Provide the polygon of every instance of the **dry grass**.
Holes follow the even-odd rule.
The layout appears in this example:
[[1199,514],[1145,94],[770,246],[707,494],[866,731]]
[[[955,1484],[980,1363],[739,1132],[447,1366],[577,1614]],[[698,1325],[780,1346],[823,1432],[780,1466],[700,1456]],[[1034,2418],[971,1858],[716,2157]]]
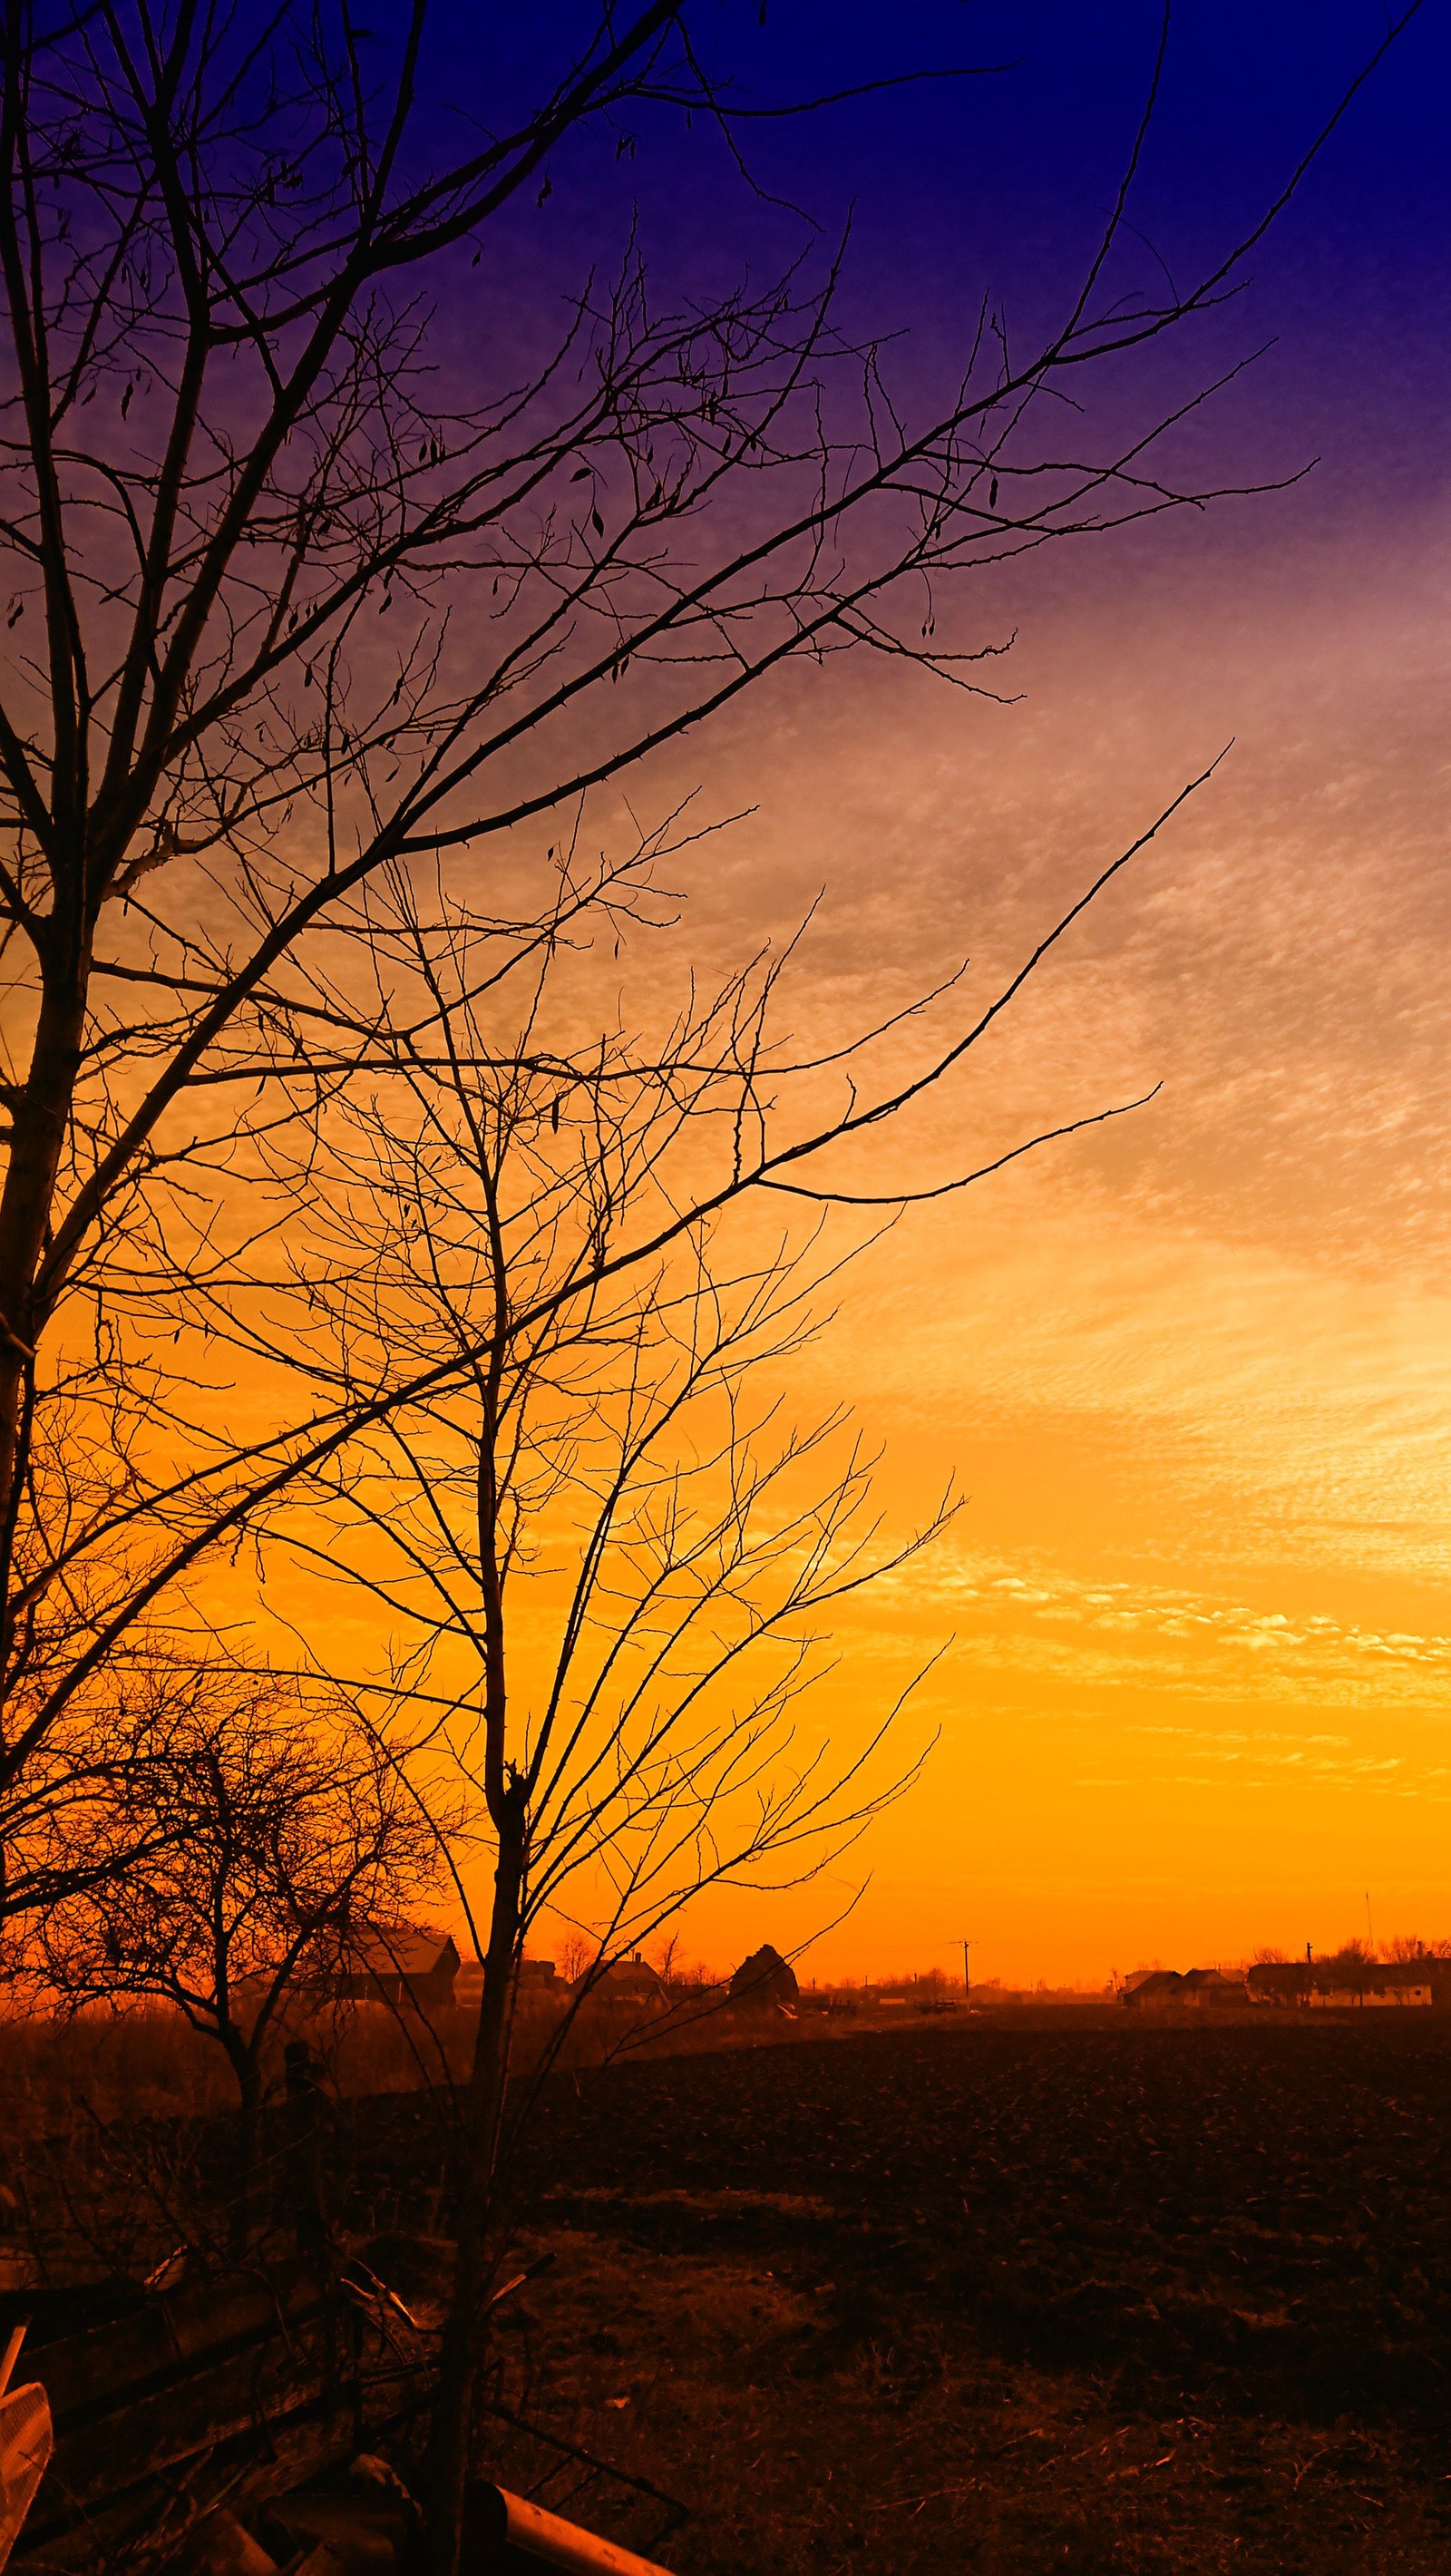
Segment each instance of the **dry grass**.
[[45,2135],[66,2131],[79,2105],[90,2104],[105,2121],[205,2117],[233,2106],[236,2086],[219,2048],[190,2031],[178,2015],[150,2010],[119,2016],[91,2011],[64,2022],[39,2016],[0,2023],[0,2081],[8,2134]]
[[[40,2014],[0,2019],[0,2090],[9,2137],[63,2134],[81,2111],[110,2123],[212,2117],[236,2108],[236,2080],[218,2042],[190,2028],[179,2012],[156,2004],[121,2011],[93,2008],[63,2019]],[[321,2010],[299,2006],[279,2021],[263,2052],[264,2083],[274,2093],[281,2085],[284,2043],[304,2036],[323,2061],[333,2091],[346,2098],[415,2090],[462,2080],[470,2063],[477,2006],[466,2000],[426,2014],[379,2004],[351,2004]],[[591,2000],[573,2022],[556,2054],[561,2071],[569,2074],[630,2057],[654,2058],[714,2049],[766,2046],[800,2038],[799,2025],[772,2013],[739,2013],[686,1996],[670,2013],[642,2012],[635,2006]],[[515,2024],[516,2068],[527,2075],[554,2039],[565,2011],[564,1998],[529,1996],[521,2001]]]

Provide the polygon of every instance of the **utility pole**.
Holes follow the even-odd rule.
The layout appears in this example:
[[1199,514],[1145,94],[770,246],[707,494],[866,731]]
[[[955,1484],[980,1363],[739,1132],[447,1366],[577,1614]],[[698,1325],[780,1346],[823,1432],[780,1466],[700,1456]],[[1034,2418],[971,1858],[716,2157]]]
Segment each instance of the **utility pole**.
[[965,1938],[963,1942],[964,1974],[964,1997],[966,2003],[970,1995],[969,1953],[970,1944]]

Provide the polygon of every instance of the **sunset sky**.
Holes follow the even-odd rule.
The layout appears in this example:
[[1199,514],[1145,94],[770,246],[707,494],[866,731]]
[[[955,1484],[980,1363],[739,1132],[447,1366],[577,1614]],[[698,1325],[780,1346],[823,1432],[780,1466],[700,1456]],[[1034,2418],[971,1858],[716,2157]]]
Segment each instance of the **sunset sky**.
[[[1122,398],[1166,410],[1235,359],[1264,352],[1165,452],[1199,483],[1302,482],[1042,555],[951,609],[974,639],[1018,635],[993,707],[861,660],[788,679],[658,765],[657,800],[696,786],[719,812],[752,807],[693,888],[692,939],[723,959],[825,894],[796,989],[803,1026],[842,1031],[971,954],[970,992],[983,995],[1102,864],[1232,742],[1212,781],[1070,938],[981,1064],[891,1149],[926,1180],[977,1148],[1161,1087],[1151,1106],[902,1223],[873,1254],[798,1382],[803,1403],[848,1397],[884,1445],[883,1500],[902,1522],[955,1473],[971,1502],[945,1543],[844,1628],[829,1721],[846,1741],[918,1651],[952,1637],[917,1706],[942,1735],[921,1782],[855,1857],[871,1883],[848,1924],[807,1953],[808,1976],[958,1964],[965,1933],[982,1977],[1094,1981],[1154,1957],[1178,1965],[1366,1932],[1451,1934],[1451,1291],[1446,1280],[1448,517],[1447,19],[1425,8],[1357,102],[1251,268],[1245,294]],[[771,12],[770,78],[827,87],[923,61],[1010,62],[996,78],[898,92],[760,134],[755,175],[832,227],[853,205],[852,311],[899,335],[893,362],[909,392],[937,382],[985,288],[1028,319],[1066,289],[1110,203],[1154,54],[1153,9],[1034,7]],[[1255,219],[1385,27],[1373,8],[1214,4],[1176,15],[1162,107],[1134,216],[1147,248],[1177,276]],[[671,206],[671,144],[660,137],[618,178],[604,160],[558,182],[559,243],[611,239],[627,192],[649,233]],[[685,1945],[721,1957],[758,1937],[801,1940],[848,1895],[849,1869],[793,1900],[718,1899],[696,1909]],[[707,240],[696,188],[679,242],[709,266],[734,216]]]

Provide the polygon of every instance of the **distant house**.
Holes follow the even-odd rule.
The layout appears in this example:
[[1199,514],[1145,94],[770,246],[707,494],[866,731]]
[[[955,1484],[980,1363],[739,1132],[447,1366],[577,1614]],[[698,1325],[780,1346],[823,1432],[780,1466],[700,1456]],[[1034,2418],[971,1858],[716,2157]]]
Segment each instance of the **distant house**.
[[1138,1973],[1126,1982],[1122,1994],[1122,2003],[1130,2009],[1145,2009],[1177,2002],[1183,1981],[1179,1972],[1171,1970],[1156,1970]]
[[1187,2007],[1206,2011],[1244,2005],[1248,1999],[1245,1979],[1232,1977],[1216,1969],[1192,1969],[1183,1976],[1179,2000]]
[[1278,1960],[1273,1962],[1258,1962],[1248,1970],[1247,1988],[1251,2003],[1286,2008],[1298,2007],[1307,2000],[1314,1971],[1307,1962]]
[[1248,1971],[1248,1991],[1251,2002],[1287,2009],[1332,2010],[1431,2008],[1439,1999],[1451,2001],[1451,1984],[1447,1964],[1437,1960],[1390,1962],[1341,1957],[1326,1960],[1258,1963]]
[[1244,2005],[1248,1999],[1245,1980],[1228,1976],[1218,1969],[1195,1968],[1185,1972],[1158,1970],[1140,1973],[1126,1982],[1122,1995],[1124,2006],[1140,2010],[1168,2007],[1206,2013]]
[[666,1989],[657,1971],[636,1950],[629,1958],[613,1961],[602,1969],[587,1970],[575,1982],[574,1992],[587,1994],[612,2003],[630,2003],[638,2006],[659,2007],[669,2004]]
[[[517,1984],[520,1994],[535,1996],[552,1993],[562,1997],[567,1990],[566,1982],[558,1979],[554,1961],[525,1959],[518,1964]],[[455,2001],[477,2011],[481,1999],[485,1976],[484,1962],[470,1955],[464,1959],[459,1972]]]
[[799,1999],[799,1986],[794,1970],[772,1945],[766,1944],[748,1957],[735,1971],[730,1981],[729,1996],[732,2003],[775,2008],[795,2012]]
[[428,1927],[403,1926],[393,1930],[362,1933],[353,1940],[336,1990],[346,1998],[399,2005],[408,2001],[423,2011],[453,2004],[461,1957],[452,1936]]

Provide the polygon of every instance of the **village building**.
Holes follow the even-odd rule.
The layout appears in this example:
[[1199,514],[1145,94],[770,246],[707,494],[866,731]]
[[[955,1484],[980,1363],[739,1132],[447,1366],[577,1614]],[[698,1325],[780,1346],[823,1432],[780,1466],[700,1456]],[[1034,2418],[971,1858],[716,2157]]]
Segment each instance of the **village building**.
[[1248,1999],[1245,1978],[1229,1975],[1217,1969],[1190,1969],[1182,1979],[1179,2001],[1189,2008],[1207,2011],[1245,2005]]
[[772,1945],[766,1944],[752,1954],[735,1970],[730,1982],[729,1997],[733,2004],[773,2008],[795,2012],[799,2001],[799,1986],[794,1970]]
[[[531,1993],[553,1990],[560,1993],[565,1991],[564,1981],[557,1980],[556,1962],[527,1958],[518,1963],[517,1984],[520,1992]],[[484,1981],[484,1963],[473,1956],[464,1960],[459,1973],[457,2000],[477,2006]]]
[[1451,2003],[1451,1962],[1435,1959],[1389,1962],[1343,1956],[1316,1961],[1259,1962],[1247,1972],[1250,2001],[1287,2010],[1428,2009],[1440,2002]]
[[396,2005],[410,2003],[422,2011],[453,2005],[461,1957],[452,1936],[429,1927],[402,1926],[389,1931],[369,1931],[352,1939],[336,1990],[345,1998]]
[[1139,2010],[1170,2007],[1207,2013],[1244,2006],[1249,1999],[1245,1979],[1229,1976],[1218,1969],[1196,1968],[1183,1972],[1162,1969],[1137,1973],[1125,1981],[1121,2000],[1127,2008]]
[[1183,1977],[1176,1970],[1137,1971],[1125,1981],[1121,1996],[1123,2006],[1134,2009],[1146,2009],[1166,2005],[1177,2000]]
[[613,1961],[603,1968],[586,1970],[575,1982],[574,1993],[594,1996],[612,2003],[625,2003],[654,2008],[667,2008],[669,1999],[663,1980],[637,1950],[629,1958]]

